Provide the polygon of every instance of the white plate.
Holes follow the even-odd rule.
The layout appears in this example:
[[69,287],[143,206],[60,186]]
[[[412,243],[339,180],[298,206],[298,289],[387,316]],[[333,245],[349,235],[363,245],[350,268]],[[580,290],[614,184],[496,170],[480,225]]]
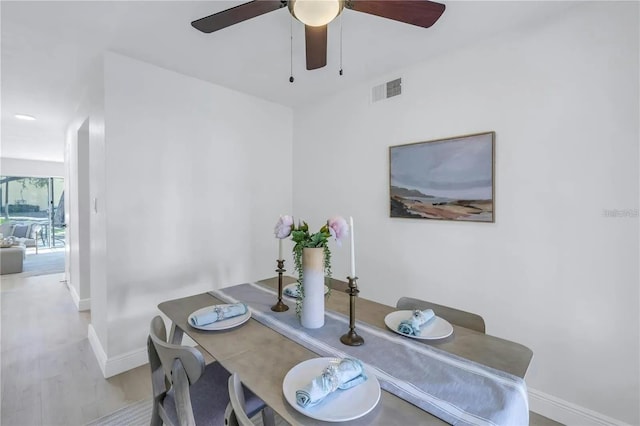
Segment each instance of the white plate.
[[288,372],[283,381],[283,392],[286,400],[294,409],[311,418],[323,421],[336,422],[350,421],[361,417],[373,410],[379,401],[381,392],[379,383],[373,372],[365,366],[365,370],[368,378],[364,383],[347,390],[337,390],[329,395],[322,401],[316,405],[305,408],[298,405],[296,401],[296,391],[303,388],[322,372],[335,358],[313,358],[297,365]]
[[205,314],[203,313],[209,312],[214,309],[216,305],[212,305],[198,310],[189,315],[188,322],[191,327],[198,329],[210,331],[219,330],[223,330],[235,327],[242,324],[250,319],[251,313],[248,308],[245,314],[233,317],[212,323],[204,325],[199,326],[195,325],[191,322],[191,318],[196,315]]
[[449,322],[440,317],[436,316],[434,320],[421,328],[420,334],[415,336],[399,332],[398,327],[401,321],[409,319],[414,312],[411,310],[401,310],[390,313],[386,316],[384,320],[388,328],[401,335],[417,339],[441,339],[450,336],[453,332],[453,327]]
[[[285,293],[285,289],[289,288],[293,288],[297,293],[297,287],[296,289],[297,283],[293,283],[288,285],[283,288],[283,296],[296,299],[295,298],[297,297],[289,296],[289,295]],[[329,291],[328,285],[327,287],[325,284],[324,289],[324,294],[327,294]]]

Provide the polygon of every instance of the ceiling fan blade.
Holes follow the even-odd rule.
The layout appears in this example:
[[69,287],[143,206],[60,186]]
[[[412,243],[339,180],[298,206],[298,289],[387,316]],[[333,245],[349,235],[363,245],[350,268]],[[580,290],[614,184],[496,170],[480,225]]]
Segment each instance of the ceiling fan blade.
[[445,10],[445,5],[427,0],[345,0],[345,7],[349,9],[418,26],[428,28],[438,20]]
[[211,15],[194,21],[190,24],[195,28],[205,33],[210,33],[244,21],[261,15],[278,9],[287,5],[287,1],[275,0],[255,0]]
[[327,26],[314,27],[306,25],[305,28],[306,54],[306,66],[307,70],[317,69],[326,66],[327,60]]

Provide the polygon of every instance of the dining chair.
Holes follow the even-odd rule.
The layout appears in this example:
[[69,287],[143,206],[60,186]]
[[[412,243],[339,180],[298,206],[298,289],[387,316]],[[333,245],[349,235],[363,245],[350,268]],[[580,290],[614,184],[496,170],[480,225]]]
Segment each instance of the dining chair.
[[[247,406],[240,377],[237,373],[233,373],[228,380],[228,390],[230,401],[230,407],[233,412],[226,415],[229,420],[228,426],[255,426],[247,414],[246,408]],[[262,411],[263,426],[275,426],[275,420],[273,410],[267,406]]]
[[[230,401],[228,389],[228,380],[231,375],[218,361],[206,365],[202,354],[195,348],[167,343],[167,337],[164,322],[160,316],[152,318],[147,346],[151,371],[153,398],[152,426],[159,426],[163,424],[170,426],[197,425],[221,426],[226,423],[225,413]],[[241,388],[246,404],[247,416],[252,417],[265,408],[264,402],[246,388]]]
[[479,315],[442,305],[414,298],[405,297],[401,297],[396,304],[397,309],[408,310],[419,309],[421,310],[432,309],[436,315],[444,319],[453,324],[477,331],[481,333],[485,333],[485,323],[482,317]]

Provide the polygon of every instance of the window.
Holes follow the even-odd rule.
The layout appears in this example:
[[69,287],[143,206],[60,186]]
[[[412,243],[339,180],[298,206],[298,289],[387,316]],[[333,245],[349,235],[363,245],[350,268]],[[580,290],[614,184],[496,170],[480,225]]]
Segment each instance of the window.
[[42,226],[36,237],[38,246],[50,247],[63,246],[65,242],[64,205],[64,180],[60,178],[47,177],[43,178],[37,177],[22,177],[0,176],[0,223],[8,221],[19,223],[38,223]]

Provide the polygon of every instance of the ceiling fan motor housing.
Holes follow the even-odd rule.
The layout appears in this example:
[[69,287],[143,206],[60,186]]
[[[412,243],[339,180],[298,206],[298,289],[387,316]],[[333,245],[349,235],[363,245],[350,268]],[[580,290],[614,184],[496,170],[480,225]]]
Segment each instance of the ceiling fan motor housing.
[[288,0],[288,7],[291,14],[298,20],[308,26],[317,27],[326,25],[339,16],[345,5],[345,0]]

